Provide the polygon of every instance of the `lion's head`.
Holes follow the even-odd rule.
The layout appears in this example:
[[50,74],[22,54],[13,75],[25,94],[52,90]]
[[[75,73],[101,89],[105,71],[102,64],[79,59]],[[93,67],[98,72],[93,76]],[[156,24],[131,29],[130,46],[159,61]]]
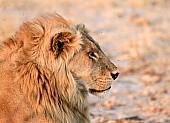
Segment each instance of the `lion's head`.
[[[59,15],[51,15],[42,17],[31,22],[25,24],[21,27],[20,31],[16,36],[22,42],[24,55],[23,54],[25,60],[20,61],[23,62],[27,62],[32,61],[52,73],[56,73],[59,75],[60,69],[63,75],[59,77],[60,80],[68,75],[72,75],[72,77],[67,79],[74,79],[75,76],[83,79],[87,89],[87,91],[93,94],[102,96],[103,95],[110,90],[112,83],[118,76],[118,72],[117,68],[102,51],[99,45],[89,34],[87,30],[83,24],[74,25],[71,23],[65,20]],[[70,88],[74,86],[75,82]],[[22,34],[22,39],[20,38]]]
[[21,90],[27,95],[29,103],[34,109],[40,113],[44,113],[48,116],[52,118],[54,122],[83,122],[88,121],[88,110],[86,102],[87,93],[89,92],[96,95],[102,96],[106,94],[110,89],[113,81],[118,77],[118,73],[117,68],[108,58],[102,51],[100,47],[96,41],[91,37],[83,24],[75,25],[67,21],[60,16],[56,14],[57,15],[46,15],[34,20],[23,24],[20,29],[13,38],[10,38],[4,45],[1,49],[0,60],[2,62],[9,61],[11,64],[13,72],[12,73],[14,78],[13,80],[20,85]]
[[82,45],[81,43],[81,48],[73,57],[70,61],[68,66],[70,70],[71,71],[75,73],[84,79],[87,85],[87,88],[89,92],[96,95],[103,96],[110,90],[113,80],[114,80],[118,77],[118,73],[119,74],[116,66],[112,63],[111,62],[108,57],[104,54],[99,45],[88,33],[88,32],[85,27],[84,24],[78,24],[80,25],[76,25],[76,30],[80,32],[81,36],[81,40],[83,43]]

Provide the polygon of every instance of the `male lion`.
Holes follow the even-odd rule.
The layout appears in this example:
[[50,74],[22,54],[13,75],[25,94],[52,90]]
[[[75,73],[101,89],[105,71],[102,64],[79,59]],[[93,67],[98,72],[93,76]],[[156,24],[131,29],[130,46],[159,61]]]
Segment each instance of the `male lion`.
[[106,94],[111,87],[112,79],[115,80],[118,75],[117,68],[110,61],[102,51],[100,47],[88,33],[83,24],[75,25],[65,20],[60,15],[54,14],[56,15],[46,15],[27,23],[23,24],[13,38],[10,38],[3,43],[0,48],[0,123],[90,123],[87,100],[87,93],[89,92],[96,95],[102,96]]

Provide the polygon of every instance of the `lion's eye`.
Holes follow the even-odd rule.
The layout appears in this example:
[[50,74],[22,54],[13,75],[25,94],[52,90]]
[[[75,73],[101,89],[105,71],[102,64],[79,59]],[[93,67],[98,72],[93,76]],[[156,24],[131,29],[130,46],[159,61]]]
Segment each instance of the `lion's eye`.
[[90,52],[89,55],[90,58],[97,60],[98,58],[98,54],[94,52]]

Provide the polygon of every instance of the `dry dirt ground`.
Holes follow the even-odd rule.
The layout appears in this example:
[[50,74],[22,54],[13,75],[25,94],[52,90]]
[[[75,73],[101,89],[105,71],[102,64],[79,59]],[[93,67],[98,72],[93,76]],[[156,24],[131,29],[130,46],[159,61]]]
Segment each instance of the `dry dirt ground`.
[[91,35],[98,41],[102,48],[114,63],[119,67],[120,75],[116,82],[113,84],[112,91],[108,97],[105,100],[94,97],[90,94],[90,109],[93,123],[170,123],[170,0],[92,0],[50,0],[46,1],[38,0],[0,0],[0,39],[1,43],[6,37],[13,35],[19,26],[24,22],[42,13],[55,12],[59,13],[67,19],[69,19],[76,23],[84,23],[89,30],[91,30]]

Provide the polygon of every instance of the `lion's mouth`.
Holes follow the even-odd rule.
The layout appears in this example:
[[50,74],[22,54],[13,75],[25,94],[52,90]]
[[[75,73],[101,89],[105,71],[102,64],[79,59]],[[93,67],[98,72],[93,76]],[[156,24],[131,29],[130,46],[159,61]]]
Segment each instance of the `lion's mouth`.
[[90,89],[89,88],[89,92],[93,94],[94,93],[101,93],[106,91],[110,89],[111,89],[111,85],[109,88],[102,90]]

